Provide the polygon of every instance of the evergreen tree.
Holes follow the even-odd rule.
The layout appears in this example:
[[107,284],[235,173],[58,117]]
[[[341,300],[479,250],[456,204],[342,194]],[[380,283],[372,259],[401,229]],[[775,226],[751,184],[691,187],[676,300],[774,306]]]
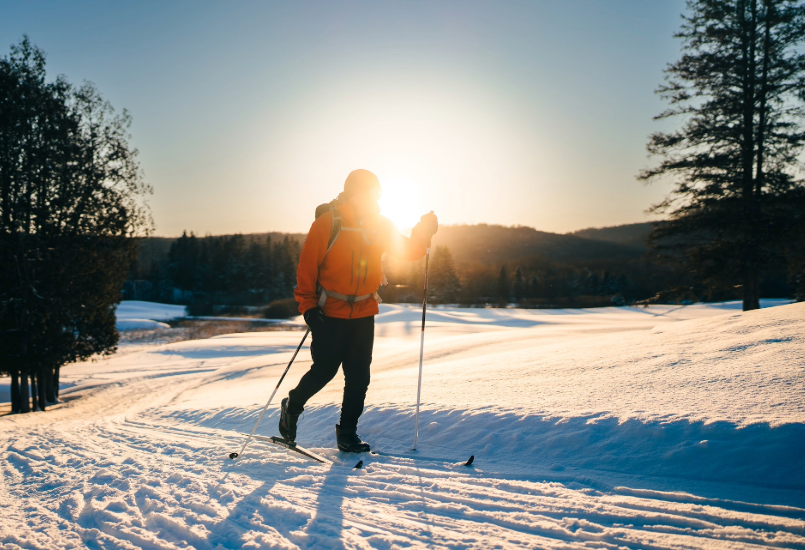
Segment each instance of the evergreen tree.
[[458,295],[461,290],[461,285],[455,269],[451,253],[447,247],[443,246],[437,246],[430,261],[429,286],[429,293],[431,293],[440,301],[444,303],[449,302],[453,302],[457,299]]
[[542,290],[539,277],[535,275],[530,278],[528,289],[528,296],[531,298],[535,298],[541,296]]
[[199,259],[199,249],[196,236],[191,232],[189,237],[185,230],[181,237],[174,242],[171,246],[168,254],[169,262],[168,267],[170,275],[174,285],[178,288],[185,290],[192,290],[196,288],[197,271]]
[[584,269],[584,276],[587,282],[583,285],[586,290],[586,294],[592,294],[593,296],[597,296],[602,293],[602,289],[603,285],[601,280],[598,276],[598,273],[590,273],[589,269]]
[[246,273],[247,283],[247,287],[250,292],[262,294],[265,282],[267,278],[265,270],[266,264],[264,257],[264,248],[258,241],[254,241],[249,246],[245,256],[244,262]]
[[684,55],[666,69],[667,81],[658,91],[672,106],[656,118],[683,117],[684,123],[678,131],[654,133],[648,144],[649,153],[665,157],[659,166],[641,172],[640,179],[649,180],[663,176],[674,177],[676,187],[669,196],[652,210],[670,213],[670,221],[658,225],[651,239],[655,249],[665,256],[685,261],[689,270],[712,286],[728,287],[742,285],[744,310],[759,308],[759,287],[764,270],[788,259],[785,253],[786,243],[802,236],[803,181],[797,178],[798,156],[805,144],[805,133],[801,125],[805,95],[805,5],[799,0],[690,0],[684,23],[677,36],[683,40]]
[[0,332],[0,368],[12,376],[12,411],[21,413],[30,410],[28,381],[30,377],[34,411],[57,399],[59,371],[62,365],[100,353],[113,353],[117,343],[114,307],[120,299],[123,282],[136,250],[133,237],[147,230],[151,222],[141,197],[151,190],[145,185],[136,159],[137,151],[129,146],[127,130],[132,120],[126,112],[119,116],[90,83],[76,88],[61,78],[47,83],[44,54],[25,37],[0,63]]
[[598,295],[609,295],[614,293],[617,291],[616,286],[616,280],[611,276],[609,272],[605,270],[600,280],[600,285],[598,291]]
[[239,293],[248,290],[248,277],[245,264],[246,247],[243,235],[237,234],[227,238],[224,244],[227,257],[225,283],[224,291]]
[[633,286],[630,280],[626,274],[622,274],[618,276],[616,284],[616,292],[621,293],[626,299],[632,294]]
[[253,304],[291,297],[296,283],[296,270],[300,248],[297,241],[289,237],[273,244],[271,238],[250,240],[242,235],[197,237],[191,232],[189,237],[186,232],[171,245],[168,255],[168,272],[172,286],[190,294],[180,293],[185,296],[183,301],[200,304]]
[[272,301],[274,297],[272,290],[273,281],[276,279],[276,262],[271,252],[272,250],[272,241],[270,235],[266,240],[263,246],[263,262],[261,272],[260,288],[263,289],[266,301]]
[[515,271],[513,284],[512,291],[515,299],[518,303],[524,298],[525,292],[525,283],[522,271],[519,265]]
[[507,271],[505,265],[501,265],[498,276],[497,285],[497,297],[504,302],[508,302],[510,298],[510,285]]

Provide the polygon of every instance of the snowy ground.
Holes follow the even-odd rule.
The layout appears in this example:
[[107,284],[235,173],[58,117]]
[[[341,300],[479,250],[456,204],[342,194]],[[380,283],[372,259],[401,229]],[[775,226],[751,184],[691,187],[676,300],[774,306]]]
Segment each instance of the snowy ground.
[[179,305],[160,304],[140,301],[123,301],[117,308],[116,313],[118,330],[121,331],[148,328],[167,328],[168,325],[159,321],[169,320],[186,317],[186,307]]
[[[359,457],[332,451],[342,383],[340,375],[311,402],[300,424],[299,441],[335,461],[321,466],[257,442],[235,463],[226,457],[244,441],[238,431],[249,431],[303,333],[294,331],[247,333],[149,347],[106,360],[65,367],[63,403],[44,413],[0,417],[3,481],[0,485],[0,543],[5,548],[411,548],[676,548],[805,547],[805,304],[781,305],[744,314],[733,304],[580,310],[438,309],[429,312],[419,451],[411,452],[421,313],[416,307],[382,306],[378,319],[372,381],[359,433],[385,455],[363,457],[364,469],[352,470]],[[306,345],[279,393],[284,396],[311,363]],[[276,434],[277,408],[273,404],[258,432]],[[460,465],[472,454],[477,458],[473,467]]]

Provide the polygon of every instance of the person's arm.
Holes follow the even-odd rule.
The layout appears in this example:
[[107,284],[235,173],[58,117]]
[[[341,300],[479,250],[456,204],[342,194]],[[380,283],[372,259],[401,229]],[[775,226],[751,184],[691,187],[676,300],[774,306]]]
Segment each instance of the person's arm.
[[438,224],[436,216],[431,213],[423,216],[420,222],[414,227],[410,239],[401,234],[391,225],[389,232],[389,237],[386,251],[395,257],[402,260],[413,261],[420,259],[425,255],[430,238],[435,234],[438,228]]
[[299,310],[302,314],[318,305],[317,287],[319,267],[323,261],[328,244],[332,221],[330,213],[324,213],[312,225],[302,249],[297,270],[297,284],[294,295],[299,305]]

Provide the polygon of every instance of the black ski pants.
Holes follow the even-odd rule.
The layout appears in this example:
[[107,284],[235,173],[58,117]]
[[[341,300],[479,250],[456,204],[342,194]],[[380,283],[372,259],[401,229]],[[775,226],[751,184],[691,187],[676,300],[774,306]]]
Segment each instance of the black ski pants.
[[344,319],[329,317],[312,332],[311,352],[313,364],[294,389],[289,392],[289,413],[299,414],[309,399],[323,388],[337,373],[339,366],[343,366],[345,383],[340,422],[341,429],[355,429],[363,410],[366,393],[369,385],[374,335],[374,316],[353,319]]

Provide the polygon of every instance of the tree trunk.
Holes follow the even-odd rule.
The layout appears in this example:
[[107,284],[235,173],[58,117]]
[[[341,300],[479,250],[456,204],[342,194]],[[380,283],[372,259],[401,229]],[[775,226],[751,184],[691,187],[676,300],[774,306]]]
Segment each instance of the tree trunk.
[[54,394],[55,398],[54,402],[59,403],[59,391],[60,387],[59,384],[60,366],[56,366],[54,374]]
[[743,311],[747,311],[760,309],[759,300],[759,287],[760,279],[759,270],[756,268],[748,268],[745,274],[745,278],[743,288],[744,297],[743,298]]
[[19,373],[15,368],[11,373],[11,383],[10,387],[11,391],[11,413],[17,413],[21,412],[19,374]]
[[741,221],[742,259],[744,275],[743,288],[743,311],[759,309],[759,270],[758,265],[759,251],[757,219],[757,199],[754,194],[755,182],[753,172],[755,156],[755,138],[756,134],[754,126],[756,76],[757,0],[750,0],[751,20],[742,20],[743,28],[743,97],[742,160],[741,189],[743,208],[743,217]]
[[45,411],[46,409],[47,373],[45,368],[40,368],[37,373],[38,384],[37,385],[38,390],[37,394],[37,398],[38,406],[41,411]]
[[771,54],[771,20],[774,15],[773,10],[773,3],[767,1],[764,22],[763,48],[759,105],[758,110],[758,117],[757,154],[755,192],[755,197],[758,201],[762,196],[764,184],[764,169],[765,142],[767,138],[766,131],[767,108],[769,90],[768,81],[768,76]]
[[37,397],[37,390],[36,371],[32,371],[30,374],[30,382],[31,392],[30,396],[32,399],[32,409],[35,413],[40,410]]
[[46,398],[47,404],[51,405],[56,403],[55,380],[55,368],[48,368],[46,371],[46,379],[47,383],[46,388]]
[[20,413],[26,413],[30,412],[30,402],[29,395],[28,376],[26,372],[22,372],[20,379],[20,389],[19,393],[20,403]]

